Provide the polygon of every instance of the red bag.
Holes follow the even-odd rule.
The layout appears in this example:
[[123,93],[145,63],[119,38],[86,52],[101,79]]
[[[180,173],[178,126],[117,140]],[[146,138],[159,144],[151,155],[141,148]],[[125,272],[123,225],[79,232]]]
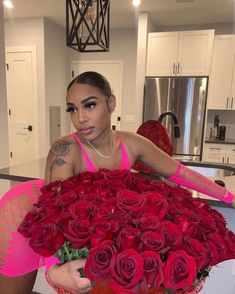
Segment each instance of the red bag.
[[[160,121],[153,120],[149,120],[145,122],[138,128],[137,133],[148,139],[152,142],[158,147],[166,153],[171,156],[172,156],[172,151],[173,149],[171,140],[166,129],[160,122]],[[137,160],[132,168],[137,171],[150,174],[151,173],[153,173],[153,171],[142,163],[138,161]]]

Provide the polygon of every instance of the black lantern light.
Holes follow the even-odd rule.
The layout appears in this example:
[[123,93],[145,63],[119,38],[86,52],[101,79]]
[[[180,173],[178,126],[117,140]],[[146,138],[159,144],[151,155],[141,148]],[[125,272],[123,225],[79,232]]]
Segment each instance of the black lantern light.
[[66,0],[66,28],[67,46],[68,46],[80,52],[90,52],[109,51],[109,28],[110,6],[110,0]]

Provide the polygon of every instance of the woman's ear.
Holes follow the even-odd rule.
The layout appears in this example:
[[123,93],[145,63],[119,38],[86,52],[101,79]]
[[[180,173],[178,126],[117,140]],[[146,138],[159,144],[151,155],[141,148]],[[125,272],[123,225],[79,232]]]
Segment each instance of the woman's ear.
[[108,100],[108,108],[111,113],[115,110],[116,104],[116,97],[113,95],[111,95]]

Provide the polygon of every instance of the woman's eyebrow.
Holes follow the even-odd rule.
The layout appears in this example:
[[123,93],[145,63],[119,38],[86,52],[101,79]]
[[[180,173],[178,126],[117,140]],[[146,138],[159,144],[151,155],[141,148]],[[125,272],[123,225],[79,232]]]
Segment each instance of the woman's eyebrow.
[[85,104],[87,102],[92,99],[97,99],[98,101],[99,98],[95,96],[90,96],[81,101],[81,104]]
[[[97,99],[98,101],[99,98],[95,96],[90,96],[81,101],[81,104],[85,104],[87,102],[92,99]],[[67,106],[74,106],[76,105],[72,102],[67,102]]]

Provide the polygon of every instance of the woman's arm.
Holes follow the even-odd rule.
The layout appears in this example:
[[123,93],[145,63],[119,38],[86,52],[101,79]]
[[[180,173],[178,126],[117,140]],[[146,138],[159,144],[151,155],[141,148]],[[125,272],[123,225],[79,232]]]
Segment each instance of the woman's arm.
[[0,274],[0,293],[3,294],[31,294],[35,281],[37,273],[37,270],[23,276],[17,277],[10,277]]
[[163,152],[151,142],[143,137],[135,135],[136,144],[134,149],[136,153],[138,159],[147,165],[152,169],[156,171],[159,175],[165,177],[170,181],[174,183],[179,184],[191,189],[195,190],[213,197],[230,204],[235,208],[235,196],[225,188],[220,186],[213,181],[199,173],[181,164]]
[[65,137],[55,141],[52,145],[48,154],[46,165],[45,174],[45,184],[47,184],[56,180],[60,180],[66,179],[74,175],[74,164],[73,160],[74,152],[74,140],[69,137]]

